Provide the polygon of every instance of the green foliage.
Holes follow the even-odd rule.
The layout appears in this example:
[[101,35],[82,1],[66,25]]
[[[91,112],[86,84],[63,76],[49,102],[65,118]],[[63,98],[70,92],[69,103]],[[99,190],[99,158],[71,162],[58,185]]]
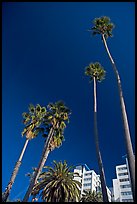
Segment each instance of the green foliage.
[[56,148],[59,148],[62,144],[63,141],[65,141],[64,136],[64,130],[62,129],[56,128],[54,132],[54,135],[52,139],[50,144],[49,149],[52,150]]
[[33,104],[29,104],[29,112],[33,114],[35,112],[35,108]]
[[46,113],[46,108],[44,107],[41,108],[41,113],[44,114]]
[[[59,147],[62,145],[62,141],[64,141],[64,129],[66,128],[66,124],[64,123],[69,122],[69,120],[70,110],[66,107],[63,101],[58,101],[54,103],[49,103],[47,107],[41,107],[39,103],[35,106],[32,104],[29,105],[29,112],[24,112],[22,115],[24,119],[23,122],[25,126],[24,130],[22,132],[22,136],[26,135],[26,138],[31,139],[35,138],[39,134],[41,133],[43,137],[47,138],[49,132],[51,127],[55,128],[54,129],[54,137],[53,137],[50,145],[50,149],[52,150],[57,147]],[[48,127],[48,132],[47,130]]]
[[52,103],[50,103],[49,102],[48,107],[50,111],[49,112],[51,113],[49,117],[49,119],[56,118],[56,120],[61,121],[59,120],[66,121],[64,120],[68,121],[69,117],[70,113],[71,114],[70,110],[66,107],[63,101],[59,101],[55,102],[54,104]]
[[[69,202],[79,200],[80,196],[80,192],[79,188],[81,185],[82,184],[77,181],[73,180],[74,176],[74,173],[70,170],[72,170],[72,166],[67,166],[67,162],[65,160],[64,163],[60,162],[53,161],[53,168],[49,166],[43,167],[47,170],[46,171],[40,174],[38,182],[34,187],[32,193],[32,195],[36,195],[40,194],[40,195],[45,202]],[[41,194],[40,192],[41,190]]]
[[31,118],[29,114],[25,112],[23,113],[22,114],[22,115],[24,119],[29,118]]
[[60,126],[59,125],[60,129],[62,129],[66,128],[66,125],[64,121],[61,121]]
[[91,190],[87,191],[84,190],[83,193],[81,200],[81,202],[103,202],[102,196],[101,192],[97,192],[97,194],[94,190],[93,193]]
[[89,66],[88,65],[85,69],[85,75],[89,76],[91,81],[92,81],[95,76],[96,80],[100,82],[104,79],[105,79],[105,74],[106,72],[103,68],[99,62],[94,62],[96,63],[90,63]]
[[[63,101],[58,101],[54,103],[49,103],[47,107],[48,111],[47,113],[47,117],[43,118],[45,119],[45,124],[51,124],[54,129],[54,136],[51,141],[49,149],[52,150],[57,147],[60,147],[62,145],[62,141],[64,141],[64,130],[66,127],[66,122],[69,122],[69,115],[71,114],[70,110],[66,107]],[[45,134],[44,137],[46,136]]]
[[95,18],[93,21],[94,26],[90,29],[93,30],[93,35],[100,34],[105,36],[105,38],[112,37],[112,31],[114,27],[115,27],[113,23],[111,23],[111,21],[109,17],[103,16],[99,18]]
[[36,106],[36,113],[39,114],[41,113],[41,107],[38,103]]
[[43,119],[46,114],[46,107],[42,107],[38,104],[37,103],[36,107],[32,104],[30,104],[28,108],[29,112],[25,112],[22,114],[23,118],[24,118],[23,123],[25,126],[24,130],[22,132],[22,136],[26,135],[26,138],[31,139],[35,138],[39,133],[43,132],[43,128],[39,128],[41,124],[42,124],[44,119]]

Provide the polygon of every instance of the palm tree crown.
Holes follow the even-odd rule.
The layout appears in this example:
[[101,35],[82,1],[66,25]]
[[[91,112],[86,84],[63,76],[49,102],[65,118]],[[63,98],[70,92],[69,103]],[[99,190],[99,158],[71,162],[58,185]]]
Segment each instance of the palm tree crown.
[[111,23],[110,18],[105,16],[103,16],[99,18],[95,18],[93,22],[94,25],[95,26],[90,29],[93,30],[93,35],[100,34],[104,35],[106,37],[104,38],[112,37],[112,31],[114,27],[115,27],[113,23]]
[[65,139],[64,138],[64,130],[66,127],[66,122],[69,122],[69,115],[71,114],[70,110],[66,107],[63,101],[57,101],[57,102],[53,104],[54,103],[49,103],[48,106],[47,106],[49,110],[47,115],[49,117],[45,116],[45,123],[46,125],[48,119],[48,123],[54,127],[54,134],[51,141],[49,149],[50,148],[52,150],[57,147],[61,147],[60,146]]
[[44,133],[44,128],[40,127],[39,127],[42,123],[44,119],[44,117],[47,113],[46,107],[42,107],[38,104],[37,103],[36,107],[32,104],[30,104],[29,107],[29,112],[24,112],[22,115],[24,119],[23,122],[24,126],[25,124],[26,126],[22,132],[22,136],[24,136],[26,133],[26,138],[30,140],[36,137],[40,132]]
[[[53,125],[54,123],[56,118],[57,121],[63,120],[61,121],[67,121],[65,120],[69,121],[68,116],[69,118],[70,112],[69,108],[66,107],[63,101],[58,101],[54,103],[49,103],[48,105],[49,111],[49,115],[50,115],[48,119],[51,120],[52,120],[53,119],[53,121],[52,121]],[[53,118],[55,118],[54,120]]]
[[86,67],[85,74],[88,76],[90,76],[90,81],[92,81],[95,76],[96,80],[100,82],[105,78],[105,74],[106,72],[103,68],[99,62],[95,62],[97,63],[90,63],[89,66]]
[[38,181],[37,185],[36,183],[31,194],[33,195],[37,195],[41,191],[40,195],[44,201],[49,202],[59,202],[78,201],[80,197],[80,192],[79,188],[81,185],[81,183],[75,180],[73,180],[74,177],[74,173],[71,171],[72,167],[73,166],[68,167],[66,161],[63,162],[65,163],[53,161],[54,166],[53,168],[49,166],[43,167],[47,169],[47,171],[40,174]]

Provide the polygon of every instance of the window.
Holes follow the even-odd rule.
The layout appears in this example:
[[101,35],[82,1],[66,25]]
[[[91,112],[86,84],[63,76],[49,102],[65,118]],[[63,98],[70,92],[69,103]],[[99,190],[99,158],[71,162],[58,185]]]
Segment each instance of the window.
[[85,184],[83,185],[85,186],[91,186],[91,183],[87,183]]
[[128,175],[128,172],[124,172],[126,173],[118,173],[119,176]]
[[127,167],[119,167],[118,170],[123,170],[127,169]]
[[91,173],[86,173],[83,175],[87,176],[91,175]]
[[120,188],[130,188],[131,187],[129,183],[128,185],[120,185]]
[[91,180],[91,178],[84,178],[84,182],[85,181]]
[[123,179],[119,179],[120,182],[129,181],[129,178],[125,178]]
[[130,191],[126,191],[128,192],[121,192],[121,195],[132,195],[132,192]]
[[122,202],[133,202],[133,200],[131,199],[122,199]]

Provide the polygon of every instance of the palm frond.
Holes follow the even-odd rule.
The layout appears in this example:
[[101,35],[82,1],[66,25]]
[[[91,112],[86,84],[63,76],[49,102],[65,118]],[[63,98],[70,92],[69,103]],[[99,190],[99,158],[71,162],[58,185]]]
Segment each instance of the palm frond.
[[54,160],[53,163],[53,167],[47,166],[43,167],[46,168],[46,172],[40,175],[39,183],[34,186],[33,192],[35,192],[38,194],[40,193],[40,195],[43,200],[43,201],[50,202],[69,202],[74,201],[80,197],[80,192],[78,188],[81,184],[77,181],[73,180],[73,172],[70,171],[71,168],[68,166],[66,161],[62,162],[58,162]]

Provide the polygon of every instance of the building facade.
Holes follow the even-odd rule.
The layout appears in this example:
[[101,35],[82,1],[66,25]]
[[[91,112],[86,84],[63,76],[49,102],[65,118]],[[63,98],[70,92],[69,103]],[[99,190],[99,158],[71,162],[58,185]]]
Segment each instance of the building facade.
[[127,163],[125,164],[116,166],[116,179],[113,179],[113,185],[114,201],[117,202],[133,202],[132,191],[131,192],[130,177]]
[[[94,170],[90,170],[86,164],[84,164],[76,166],[75,170],[74,168],[74,173],[78,173],[78,176],[75,176],[74,179],[79,181],[82,185],[80,191],[81,189],[81,195],[82,195],[84,190],[91,190],[93,193],[93,191],[98,192],[102,191],[101,190],[101,186],[100,175],[97,175]],[[107,186],[108,198],[110,203],[111,201],[111,192],[108,188]]]

